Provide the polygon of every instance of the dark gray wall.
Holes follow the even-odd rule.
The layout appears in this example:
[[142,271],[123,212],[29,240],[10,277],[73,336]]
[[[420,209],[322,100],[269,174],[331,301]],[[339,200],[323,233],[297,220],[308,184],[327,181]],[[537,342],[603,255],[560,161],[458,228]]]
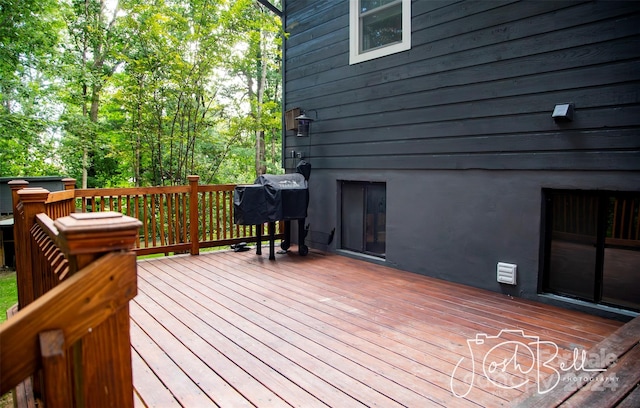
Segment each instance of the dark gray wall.
[[[640,191],[640,1],[413,1],[412,6],[412,50],[349,66],[348,1],[285,0],[285,27],[290,34],[285,48],[285,109],[299,107],[315,118],[310,139],[298,138],[290,131],[285,137],[285,153],[301,150],[311,165],[310,245],[331,250],[340,247],[339,239],[325,246],[332,227],[339,228],[337,180],[387,181],[387,265],[521,296],[536,298],[539,267],[541,192],[543,187],[625,190]],[[521,269],[519,286],[511,288],[495,283],[495,262],[516,262]],[[574,102],[576,108],[574,122],[557,124],[550,117],[556,103]],[[285,166],[290,169],[297,160],[285,159]]]
[[28,187],[41,187],[53,192],[54,191],[59,191],[64,189],[64,184],[62,183],[63,177],[55,176],[44,176],[40,177],[0,177],[0,215],[7,214],[12,214],[13,208],[11,190],[8,183],[13,180],[24,180],[29,182]]

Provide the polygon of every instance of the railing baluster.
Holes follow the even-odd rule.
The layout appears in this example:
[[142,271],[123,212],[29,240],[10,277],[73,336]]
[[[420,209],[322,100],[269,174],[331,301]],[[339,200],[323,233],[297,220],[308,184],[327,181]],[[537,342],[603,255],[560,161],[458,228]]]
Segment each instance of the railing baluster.
[[187,196],[186,192],[181,194],[182,200],[182,231],[183,241],[181,242],[189,242],[189,240],[187,236],[188,227],[187,222],[187,214],[188,210],[187,203]]
[[[133,217],[139,220],[140,220],[139,195],[135,195],[134,198],[134,208],[135,214]],[[136,248],[140,248],[140,233],[136,234]]]
[[225,239],[230,237],[228,237],[227,220],[227,209],[226,192],[222,191],[222,201],[223,215],[222,219],[223,231],[223,238]]
[[165,218],[164,205],[163,201],[164,194],[159,194],[159,203],[160,219],[159,223],[160,233],[160,242],[162,246],[166,246],[165,237],[165,223],[166,225]]
[[[188,175],[189,185],[189,190],[188,195],[189,203],[189,207],[185,206],[185,212],[186,214],[188,208],[188,218],[189,220],[187,228],[187,218],[185,214],[185,232],[189,229],[189,239],[184,241],[191,243],[190,254],[193,255],[198,255],[200,250],[200,239],[198,231],[199,229],[199,221],[198,223],[199,213],[198,209],[199,205],[199,176],[195,175]],[[185,200],[187,195],[185,194]]]
[[156,216],[156,195],[152,193],[150,195],[151,224],[151,232],[152,236],[151,238],[152,246],[155,247],[157,246],[156,233],[157,235]]
[[175,193],[177,194],[174,194],[175,220],[174,234],[176,242],[177,243],[181,242],[180,241],[180,227],[179,223],[180,219],[180,204],[179,193]]
[[144,246],[146,249],[149,245],[149,241],[148,230],[149,232],[148,223],[149,223],[148,218],[148,197],[145,193],[145,195],[143,195],[143,220],[141,220],[143,223],[143,238]]
[[213,241],[214,234],[213,227],[213,191],[209,191],[209,241]]
[[173,213],[172,204],[173,200],[172,195],[170,193],[166,195],[167,211],[167,231],[168,245],[174,244],[173,235]]
[[198,234],[197,241],[206,241],[206,228],[207,222],[206,218],[207,214],[206,199],[206,193],[202,193],[201,196],[199,195],[199,199],[197,203],[199,206],[198,210],[199,212],[199,219],[200,223],[199,227],[203,234]]
[[613,215],[611,238],[616,238],[617,221],[618,209],[618,201],[617,198],[614,202],[614,208]]
[[215,220],[216,224],[216,239],[218,242],[221,238],[220,216],[220,191],[216,191],[216,216]]

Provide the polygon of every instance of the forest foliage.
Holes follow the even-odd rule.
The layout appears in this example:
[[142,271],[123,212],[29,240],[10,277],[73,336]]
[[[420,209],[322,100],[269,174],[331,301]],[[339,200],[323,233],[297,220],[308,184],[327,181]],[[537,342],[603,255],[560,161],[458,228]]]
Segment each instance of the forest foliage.
[[100,187],[186,184],[186,175],[197,174],[205,184],[252,182],[257,174],[281,172],[281,93],[280,52],[283,35],[280,18],[254,0],[0,0],[0,177],[17,176],[63,175],[76,178],[83,187]]

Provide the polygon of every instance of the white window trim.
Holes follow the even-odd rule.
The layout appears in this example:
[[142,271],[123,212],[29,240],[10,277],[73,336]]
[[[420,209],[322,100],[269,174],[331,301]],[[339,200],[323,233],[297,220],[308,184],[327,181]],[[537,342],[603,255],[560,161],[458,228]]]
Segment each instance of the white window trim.
[[350,57],[349,61],[350,65],[378,58],[411,49],[411,0],[402,0],[402,40],[401,42],[360,53],[360,27],[359,8],[360,0],[350,0]]

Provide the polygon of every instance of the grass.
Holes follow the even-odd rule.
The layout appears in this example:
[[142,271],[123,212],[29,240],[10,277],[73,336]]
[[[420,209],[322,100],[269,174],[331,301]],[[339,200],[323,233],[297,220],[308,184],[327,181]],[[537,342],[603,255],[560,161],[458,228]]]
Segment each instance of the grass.
[[15,271],[9,270],[0,270],[0,322],[4,322],[6,319],[6,311],[17,302],[17,292],[16,275]]
[[[17,302],[17,292],[16,275],[15,271],[0,269],[0,323],[6,321],[6,311]],[[0,397],[0,408],[13,408],[13,401],[11,393],[8,393]]]

